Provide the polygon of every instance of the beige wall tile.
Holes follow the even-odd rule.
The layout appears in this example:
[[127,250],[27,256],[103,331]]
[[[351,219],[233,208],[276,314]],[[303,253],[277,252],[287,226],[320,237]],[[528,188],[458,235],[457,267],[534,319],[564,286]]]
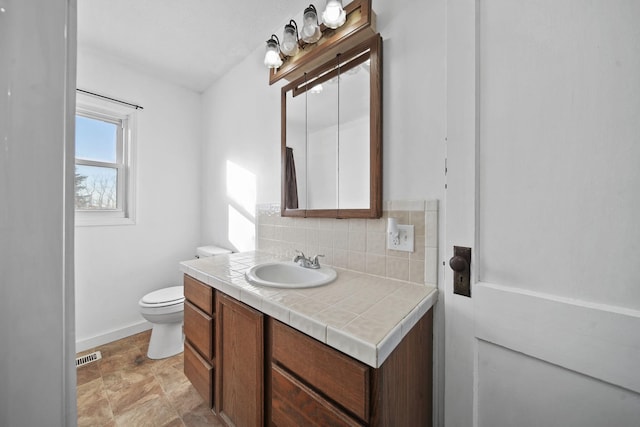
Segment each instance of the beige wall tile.
[[366,231],[353,231],[348,234],[349,245],[348,249],[351,251],[365,252],[366,248]]
[[382,255],[386,255],[386,239],[387,235],[383,232],[367,232],[366,243],[366,252],[370,254]]
[[438,212],[426,212],[426,247],[437,248],[438,244]]
[[333,229],[347,233],[349,230],[349,220],[347,219],[333,219]]
[[349,233],[342,230],[333,230],[333,247],[336,249],[342,249],[347,250],[349,247]]
[[438,279],[438,248],[427,248],[426,252],[425,273],[425,277],[426,283],[431,284],[437,285]]
[[425,211],[409,211],[409,225],[414,225],[414,232],[416,236],[425,235]]
[[363,252],[349,251],[348,254],[349,254],[348,266],[347,268],[351,270],[361,272],[365,272],[365,253]]
[[318,250],[318,253],[324,255],[324,256],[320,261],[322,265],[326,264],[327,265],[334,265],[333,249],[330,247],[326,247],[320,246]]
[[316,227],[315,229],[311,228],[308,228],[304,231],[306,231],[306,244],[309,246],[319,246],[319,231]]
[[409,258],[412,260],[418,260],[425,261],[425,239],[426,239],[424,235],[416,235],[414,239],[414,252],[409,254]]
[[321,230],[333,230],[335,220],[326,218],[320,218],[316,221],[318,221],[318,228]]
[[333,260],[333,266],[340,268],[348,268],[348,251],[345,249],[340,249],[334,248],[333,255],[334,259]]
[[383,255],[379,255],[370,253],[366,253],[366,260],[365,271],[366,273],[381,276],[386,276],[386,257]]
[[398,251],[390,249],[386,249],[386,255],[389,257],[400,258],[404,258],[408,259],[410,256],[410,252]]
[[387,256],[387,277],[393,278],[395,279],[409,281],[409,258],[400,258]]
[[332,248],[333,246],[333,231],[332,229],[328,230],[324,230],[320,229],[319,231],[318,238],[319,245],[322,247],[328,247]]
[[418,261],[410,260],[410,268],[409,281],[414,283],[425,284],[425,261]]
[[[287,257],[295,255],[295,248],[304,251],[306,255],[324,254],[325,258],[320,260],[322,264],[422,284],[436,284],[438,273],[438,201],[384,201],[383,205],[384,209],[382,218],[378,219],[284,218],[280,217],[279,204],[266,204],[257,207],[257,248],[277,255]],[[400,224],[413,225],[415,234],[414,252],[393,251],[386,248],[387,235],[386,230],[388,217],[395,217]]]
[[387,222],[386,218],[383,218],[379,219],[370,219],[366,220],[367,228],[367,232],[380,232],[385,233],[386,231]]
[[349,232],[365,232],[366,230],[366,220],[364,219],[349,219]]

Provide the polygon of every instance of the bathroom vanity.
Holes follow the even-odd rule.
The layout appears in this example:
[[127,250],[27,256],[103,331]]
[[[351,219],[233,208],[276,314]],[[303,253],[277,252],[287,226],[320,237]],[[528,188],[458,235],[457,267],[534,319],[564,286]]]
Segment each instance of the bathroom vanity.
[[338,279],[329,285],[310,289],[281,289],[252,286],[244,278],[244,272],[257,263],[273,260],[272,255],[250,252],[183,262],[185,293],[185,337],[184,371],[194,386],[224,424],[231,426],[365,425],[369,426],[432,425],[432,308],[437,292],[434,287],[412,284],[338,269]]

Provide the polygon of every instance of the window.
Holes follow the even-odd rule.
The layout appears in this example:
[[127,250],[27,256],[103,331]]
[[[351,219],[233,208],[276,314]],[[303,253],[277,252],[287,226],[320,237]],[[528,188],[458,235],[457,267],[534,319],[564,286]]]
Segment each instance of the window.
[[134,190],[133,157],[135,110],[117,103],[77,93],[76,124],[75,175],[75,197],[76,225],[113,225],[134,223]]

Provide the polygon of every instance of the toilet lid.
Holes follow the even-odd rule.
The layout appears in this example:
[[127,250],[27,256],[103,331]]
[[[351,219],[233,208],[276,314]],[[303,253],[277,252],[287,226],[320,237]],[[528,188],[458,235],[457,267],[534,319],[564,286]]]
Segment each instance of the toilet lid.
[[175,286],[157,290],[145,295],[141,301],[146,304],[164,304],[179,303],[184,301],[184,286]]

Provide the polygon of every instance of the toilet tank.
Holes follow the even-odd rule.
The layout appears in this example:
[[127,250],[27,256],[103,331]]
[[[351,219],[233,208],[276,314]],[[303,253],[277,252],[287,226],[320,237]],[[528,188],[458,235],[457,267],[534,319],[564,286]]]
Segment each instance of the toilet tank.
[[216,255],[227,254],[231,253],[232,251],[224,248],[213,245],[203,246],[197,248],[196,253],[196,258],[202,258],[214,256]]

